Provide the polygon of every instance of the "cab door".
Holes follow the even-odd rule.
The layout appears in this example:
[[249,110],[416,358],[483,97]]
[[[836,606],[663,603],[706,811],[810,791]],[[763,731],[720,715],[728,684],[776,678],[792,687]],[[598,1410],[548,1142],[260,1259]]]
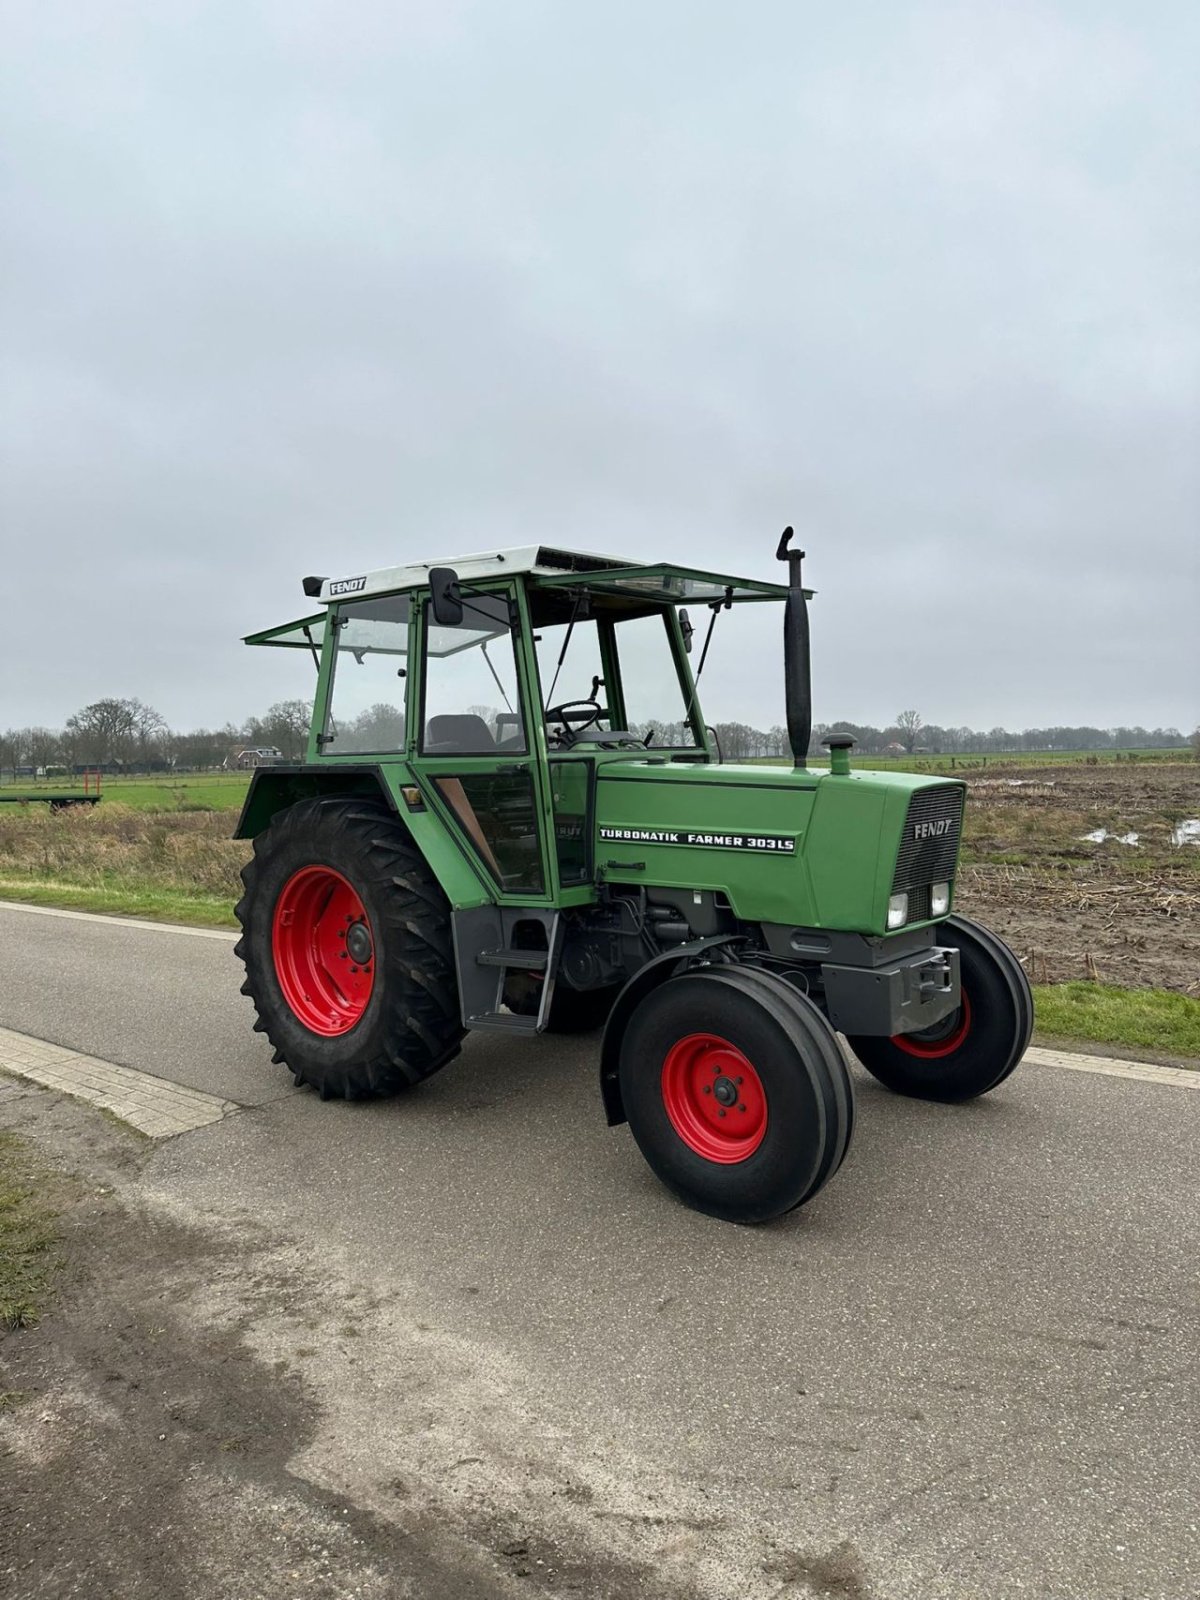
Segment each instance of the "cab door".
[[420,661],[413,766],[423,788],[457,836],[471,861],[498,900],[541,902],[551,898],[552,880],[546,853],[542,780],[538,767],[540,723],[517,640],[522,620],[514,585],[477,592],[464,588],[463,623],[450,628],[434,622],[427,598],[419,602],[417,647]]

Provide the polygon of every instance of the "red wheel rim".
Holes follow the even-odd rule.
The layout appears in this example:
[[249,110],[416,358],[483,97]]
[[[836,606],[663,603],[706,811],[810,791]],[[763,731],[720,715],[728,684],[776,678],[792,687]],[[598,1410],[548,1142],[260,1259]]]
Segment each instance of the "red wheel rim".
[[320,1036],[336,1036],[351,1030],[363,1016],[371,997],[375,975],[374,942],[370,923],[357,890],[339,873],[325,866],[308,866],[297,871],[285,884],[276,903],[272,931],[272,950],[277,978],[285,1000],[303,1025]]
[[726,1165],[744,1161],[760,1147],[767,1128],[767,1097],[758,1073],[743,1053],[723,1037],[708,1033],[695,1033],[673,1043],[664,1058],[661,1083],[664,1106],[672,1126],[689,1149],[707,1160]]
[[929,1060],[944,1058],[958,1049],[969,1034],[971,1025],[971,1008],[967,992],[962,990],[960,1007],[947,1018],[930,1028],[914,1034],[892,1036],[891,1042],[907,1054]]

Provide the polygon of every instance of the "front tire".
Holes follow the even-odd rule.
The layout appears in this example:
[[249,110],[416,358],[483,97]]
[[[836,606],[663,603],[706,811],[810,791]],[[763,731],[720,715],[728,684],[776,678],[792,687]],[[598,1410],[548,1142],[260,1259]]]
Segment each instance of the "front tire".
[[939,927],[939,942],[959,950],[962,1003],[949,1017],[921,1032],[891,1037],[847,1036],[851,1049],[865,1068],[889,1089],[906,1096],[941,1102],[961,1102],[992,1091],[1014,1071],[1028,1047],[1034,1020],[1033,998],[1025,972],[1009,947],[992,932],[966,918],[950,917]]
[[774,974],[732,965],[683,974],[665,981],[642,1000],[631,1016],[621,1042],[619,1072],[622,1100],[632,1133],[645,1159],[662,1182],[693,1208],[731,1222],[760,1223],[780,1216],[812,1198],[839,1167],[849,1141],[853,1117],[853,1092],[835,1034],[815,1006]]
[[357,799],[303,801],[277,814],[255,841],[253,858],[241,872],[246,891],[235,910],[244,932],[235,949],[247,968],[243,989],[257,1008],[256,1030],[265,1032],[275,1051],[274,1059],[326,1098],[354,1099],[394,1093],[426,1078],[457,1054],[463,1033],[454,968],[449,907],[435,878],[407,832],[381,808]]

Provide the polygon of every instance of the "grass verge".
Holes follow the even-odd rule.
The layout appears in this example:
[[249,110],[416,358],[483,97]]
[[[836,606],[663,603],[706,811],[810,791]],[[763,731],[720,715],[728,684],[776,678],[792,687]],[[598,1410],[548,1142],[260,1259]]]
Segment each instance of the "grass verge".
[[1153,1051],[1160,1054],[1200,1060],[1200,1000],[1162,989],[1129,989],[1083,981],[1034,987],[1038,1037],[1047,1041],[1094,1042]]
[[230,900],[221,897],[197,896],[165,889],[127,887],[119,884],[88,886],[57,882],[53,880],[0,876],[0,898],[31,904],[197,926],[234,929],[238,926]]
[[45,1183],[25,1145],[14,1134],[0,1130],[0,1328],[13,1330],[33,1324],[39,1315],[56,1262],[55,1247],[58,1238],[53,1210],[44,1198]]
[[241,890],[239,874],[249,846],[232,838],[233,826],[229,813],[188,812],[170,816],[116,806],[56,814],[0,808],[0,895],[32,903],[218,927],[233,927],[232,908]]

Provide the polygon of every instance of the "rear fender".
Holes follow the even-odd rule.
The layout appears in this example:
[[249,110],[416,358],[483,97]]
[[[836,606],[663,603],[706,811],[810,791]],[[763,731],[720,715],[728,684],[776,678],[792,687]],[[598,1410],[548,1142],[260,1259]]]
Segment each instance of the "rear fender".
[[[487,904],[495,898],[480,869],[475,867],[464,850],[448,838],[442,817],[422,801],[412,806],[398,804],[396,789],[377,764],[339,764],[335,767],[294,766],[259,769],[254,773],[234,838],[255,838],[263,832],[277,813],[299,802],[356,799],[376,802],[404,827],[423,856],[454,910]],[[406,802],[409,779],[404,780]]]
[[707,937],[679,946],[652,959],[637,971],[620,992],[608,1016],[601,1048],[601,1093],[608,1126],[616,1126],[626,1121],[619,1081],[619,1065],[622,1040],[632,1014],[647,995],[678,972],[694,964],[697,956],[737,941],[741,936],[732,934]]
[[382,801],[393,815],[397,814],[396,800],[376,765],[355,766],[341,765],[324,769],[307,766],[260,768],[255,770],[233,838],[242,839],[254,838],[266,828],[275,814],[300,801],[324,798],[368,798]]

